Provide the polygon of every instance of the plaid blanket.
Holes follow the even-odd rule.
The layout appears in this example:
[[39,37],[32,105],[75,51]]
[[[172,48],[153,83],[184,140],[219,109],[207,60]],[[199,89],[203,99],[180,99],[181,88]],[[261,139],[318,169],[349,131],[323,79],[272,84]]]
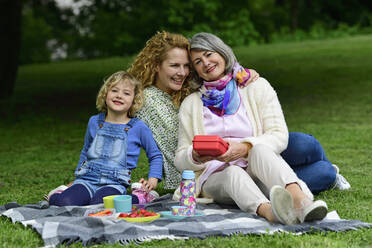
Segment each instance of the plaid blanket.
[[[10,218],[13,223],[18,222],[31,227],[39,233],[44,242],[44,246],[53,247],[60,244],[70,244],[76,242],[82,242],[84,246],[96,243],[115,243],[128,244],[132,242],[140,242],[158,239],[174,239],[203,238],[213,236],[228,236],[236,234],[272,234],[276,232],[289,232],[299,234],[318,231],[333,231],[337,232],[371,227],[371,224],[362,222],[358,220],[348,220],[327,218],[321,221],[290,226],[270,223],[260,217],[243,212],[235,206],[223,206],[215,204],[198,204],[198,212],[205,216],[188,218],[177,220],[168,219],[163,217],[149,223],[129,223],[124,220],[111,217],[89,217],[87,213],[103,210],[103,204],[87,206],[69,206],[63,207],[49,206],[47,202],[43,201],[36,204],[20,205],[16,203],[10,203],[0,207],[0,215]],[[165,195],[156,202],[147,205],[146,209],[157,211],[167,211],[178,202],[170,201],[170,195]]]

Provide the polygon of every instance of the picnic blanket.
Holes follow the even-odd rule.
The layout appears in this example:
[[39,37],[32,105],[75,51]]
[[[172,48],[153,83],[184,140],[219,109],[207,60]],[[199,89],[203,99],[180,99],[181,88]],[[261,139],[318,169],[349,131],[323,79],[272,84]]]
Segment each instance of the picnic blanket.
[[[320,221],[289,226],[271,223],[260,217],[241,211],[235,206],[226,206],[214,204],[198,204],[197,211],[205,216],[191,217],[180,220],[167,219],[163,217],[148,223],[129,223],[124,220],[111,217],[96,217],[86,216],[89,212],[103,210],[103,204],[84,206],[68,206],[64,207],[50,206],[45,200],[35,204],[20,205],[16,203],[10,203],[0,206],[0,216],[6,216],[14,223],[19,222],[26,226],[32,227],[42,238],[45,246],[52,247],[62,244],[69,244],[80,241],[84,245],[89,245],[97,243],[115,243],[128,244],[132,242],[138,243],[158,239],[173,239],[204,238],[212,236],[228,236],[236,234],[272,234],[278,232],[286,232],[300,234],[318,231],[333,231],[337,232],[371,227],[371,223],[365,223],[358,220],[350,220],[327,218]],[[158,201],[148,204],[145,209],[157,211],[166,211],[178,203],[171,200],[170,194],[160,197]]]

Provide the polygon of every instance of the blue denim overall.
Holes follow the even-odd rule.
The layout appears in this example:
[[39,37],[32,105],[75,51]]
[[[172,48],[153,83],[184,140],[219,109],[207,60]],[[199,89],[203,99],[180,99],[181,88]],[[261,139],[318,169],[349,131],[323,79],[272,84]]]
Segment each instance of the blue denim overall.
[[83,162],[81,166],[75,174],[76,178],[73,184],[82,184],[87,188],[90,193],[91,198],[97,190],[103,187],[108,186],[115,188],[123,194],[126,194],[126,189],[130,184],[131,170],[127,169],[126,159],[127,157],[127,147],[128,131],[134,124],[138,120],[135,118],[131,119],[127,125],[107,123],[104,122],[105,114],[101,113],[98,119],[98,129],[95,137],[87,153],[87,160]]

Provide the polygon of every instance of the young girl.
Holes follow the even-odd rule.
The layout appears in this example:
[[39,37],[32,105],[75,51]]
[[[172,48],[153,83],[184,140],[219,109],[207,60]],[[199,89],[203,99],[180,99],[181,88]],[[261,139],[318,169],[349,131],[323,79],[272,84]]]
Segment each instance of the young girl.
[[48,196],[50,204],[59,206],[74,205],[88,205],[102,203],[102,198],[109,195],[126,194],[127,188],[131,183],[131,171],[136,168],[141,148],[143,147],[149,160],[150,167],[147,181],[142,178],[139,183],[134,184],[132,195],[133,203],[146,203],[159,196],[154,190],[162,176],[162,155],[157,146],[150,130],[143,122],[134,117],[135,112],[143,105],[143,92],[140,83],[127,72],[119,71],[110,76],[104,83],[97,96],[96,105],[100,113],[91,117],[89,121],[85,137],[85,142],[75,174],[76,178],[71,187],[63,191],[53,190]]

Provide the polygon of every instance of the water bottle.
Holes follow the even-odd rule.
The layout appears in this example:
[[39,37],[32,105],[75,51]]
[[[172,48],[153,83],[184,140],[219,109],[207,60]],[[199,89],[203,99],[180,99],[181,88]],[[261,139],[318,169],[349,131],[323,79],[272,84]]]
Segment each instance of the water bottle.
[[184,170],[182,174],[181,189],[180,188],[181,193],[180,206],[185,206],[186,208],[185,215],[187,216],[191,216],[195,215],[196,201],[196,190],[195,175],[193,171],[191,170]]

